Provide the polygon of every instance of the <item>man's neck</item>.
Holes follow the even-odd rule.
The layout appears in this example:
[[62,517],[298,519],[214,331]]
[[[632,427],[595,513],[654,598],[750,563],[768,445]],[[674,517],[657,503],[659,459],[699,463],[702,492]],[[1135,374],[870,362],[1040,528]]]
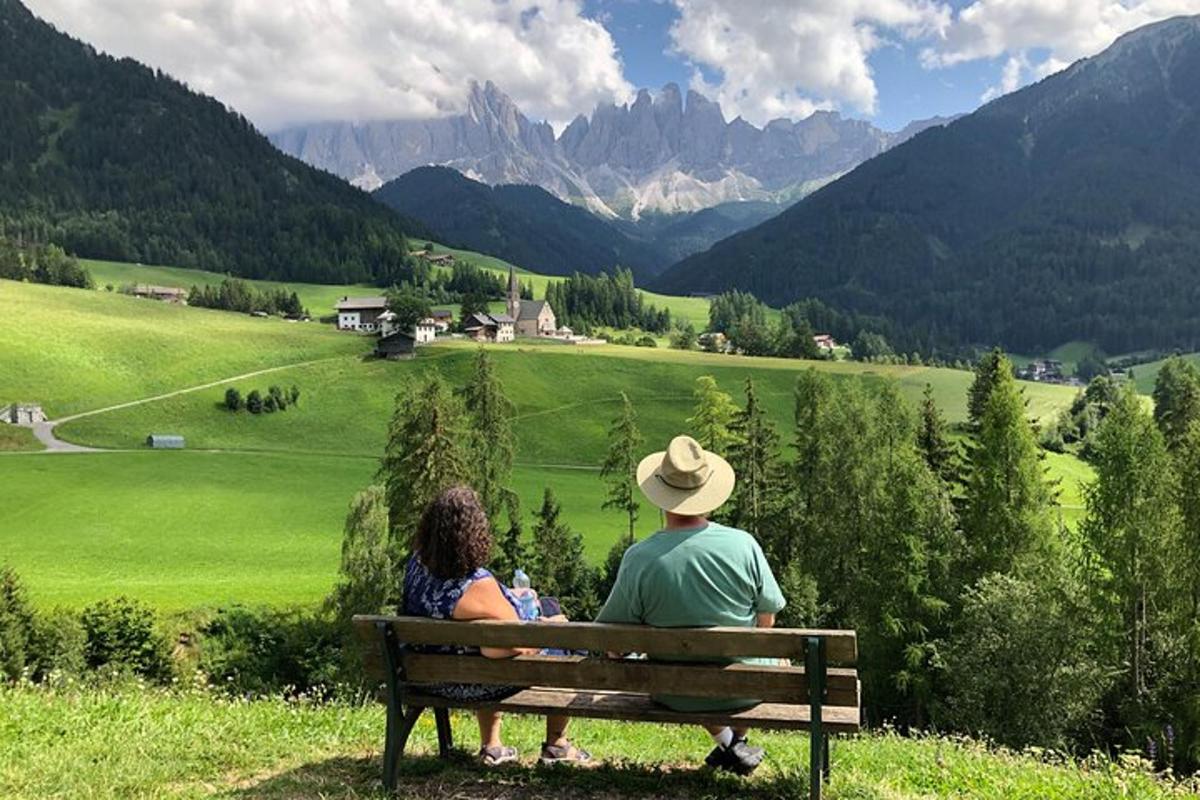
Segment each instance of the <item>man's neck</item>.
[[666,518],[665,529],[670,530],[691,529],[703,527],[708,524],[708,519],[702,516],[688,516],[675,514],[670,512],[666,512],[665,517]]

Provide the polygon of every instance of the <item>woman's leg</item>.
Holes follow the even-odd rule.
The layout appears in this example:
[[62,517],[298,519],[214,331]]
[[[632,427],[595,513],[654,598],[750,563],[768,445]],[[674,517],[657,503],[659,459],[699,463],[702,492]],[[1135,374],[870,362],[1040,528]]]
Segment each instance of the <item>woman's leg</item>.
[[495,711],[485,710],[478,710],[476,714],[480,730],[480,736],[481,748],[501,747],[501,714]]
[[545,744],[560,747],[566,747],[571,744],[565,735],[569,720],[567,716],[548,715],[546,719],[546,733]]

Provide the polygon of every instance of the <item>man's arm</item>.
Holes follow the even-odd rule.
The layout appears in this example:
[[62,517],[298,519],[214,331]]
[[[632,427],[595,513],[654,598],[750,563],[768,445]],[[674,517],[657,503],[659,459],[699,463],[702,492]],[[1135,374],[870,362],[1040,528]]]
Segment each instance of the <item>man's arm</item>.
[[776,621],[776,613],[758,613],[756,616],[756,627],[761,628],[773,628]]

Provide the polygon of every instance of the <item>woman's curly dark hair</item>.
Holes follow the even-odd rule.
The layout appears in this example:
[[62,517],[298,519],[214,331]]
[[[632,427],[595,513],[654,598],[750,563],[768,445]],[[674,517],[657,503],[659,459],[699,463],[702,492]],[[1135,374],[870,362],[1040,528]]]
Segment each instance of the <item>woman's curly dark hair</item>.
[[445,490],[431,503],[424,513],[411,541],[411,550],[433,576],[445,580],[467,577],[488,561],[492,545],[492,535],[489,520],[474,489],[460,485]]

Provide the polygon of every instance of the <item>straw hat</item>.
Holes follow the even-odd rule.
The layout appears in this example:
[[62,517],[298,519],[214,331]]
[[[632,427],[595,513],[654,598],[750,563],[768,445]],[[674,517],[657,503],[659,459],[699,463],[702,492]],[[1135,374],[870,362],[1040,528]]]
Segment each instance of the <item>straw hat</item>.
[[735,483],[735,474],[728,462],[720,456],[704,450],[697,441],[687,435],[673,438],[666,450],[649,455],[640,462],[637,471],[638,484],[645,495],[654,505],[666,511],[684,516],[703,515],[721,506],[731,496]]

